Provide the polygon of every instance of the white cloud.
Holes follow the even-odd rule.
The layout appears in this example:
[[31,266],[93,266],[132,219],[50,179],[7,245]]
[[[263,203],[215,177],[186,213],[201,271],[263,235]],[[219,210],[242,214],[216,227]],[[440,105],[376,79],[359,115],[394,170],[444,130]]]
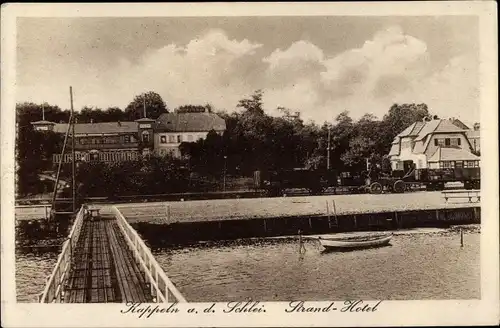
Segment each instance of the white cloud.
[[168,44],[161,48],[146,51],[138,61],[133,62],[118,57],[114,65],[105,71],[62,60],[38,70],[35,82],[19,84],[18,99],[23,100],[61,104],[65,108],[69,107],[68,86],[72,85],[75,91],[75,108],[90,105],[102,107],[119,106],[123,108],[139,93],[151,90],[159,93],[171,108],[187,103],[196,104],[212,103],[216,108],[234,110],[237,102],[257,89],[264,89],[265,108],[273,112],[278,105],[301,111],[302,117],[319,121],[331,120],[343,110],[350,110],[352,118],[358,118],[369,111],[381,118],[394,102],[426,102],[431,110],[441,116],[458,116],[460,112],[466,120],[474,121],[479,114],[477,97],[478,89],[476,57],[468,55],[459,56],[450,60],[449,65],[435,72],[431,71],[432,61],[425,42],[405,33],[398,27],[390,27],[379,32],[359,47],[336,54],[328,54],[322,49],[308,41],[303,40],[293,43],[286,49],[275,49],[263,54],[263,45],[252,41],[230,39],[224,31],[212,30],[185,44]]
[[277,70],[287,68],[292,68],[298,65],[309,62],[316,63],[320,63],[323,61],[324,55],[322,50],[313,44],[306,41],[299,41],[293,43],[287,50],[283,51],[281,49],[277,49],[273,52],[267,57],[263,59],[263,61],[270,64],[270,70]]

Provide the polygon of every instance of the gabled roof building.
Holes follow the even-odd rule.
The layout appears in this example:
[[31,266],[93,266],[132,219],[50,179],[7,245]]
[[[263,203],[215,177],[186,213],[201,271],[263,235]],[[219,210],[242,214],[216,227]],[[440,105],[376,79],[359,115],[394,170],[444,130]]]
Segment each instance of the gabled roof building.
[[389,156],[393,170],[404,170],[407,163],[413,163],[417,169],[428,168],[443,168],[459,166],[479,166],[479,157],[472,153],[473,147],[468,136],[470,130],[466,125],[455,119],[436,119],[431,121],[415,122],[399,134],[394,139],[388,156]]
[[160,155],[170,154],[177,157],[181,157],[179,147],[182,142],[195,142],[200,139],[205,139],[210,131],[214,131],[221,136],[226,129],[226,121],[216,114],[206,111],[204,112],[187,112],[167,113],[163,114],[156,120],[154,129],[155,133],[154,140],[154,147],[156,152]]

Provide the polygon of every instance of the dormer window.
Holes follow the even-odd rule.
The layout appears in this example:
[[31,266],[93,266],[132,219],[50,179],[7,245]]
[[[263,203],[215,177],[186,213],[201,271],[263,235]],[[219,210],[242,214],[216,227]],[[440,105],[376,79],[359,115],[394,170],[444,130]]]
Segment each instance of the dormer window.
[[142,141],[146,143],[148,143],[150,139],[149,132],[147,131],[143,131],[142,134]]

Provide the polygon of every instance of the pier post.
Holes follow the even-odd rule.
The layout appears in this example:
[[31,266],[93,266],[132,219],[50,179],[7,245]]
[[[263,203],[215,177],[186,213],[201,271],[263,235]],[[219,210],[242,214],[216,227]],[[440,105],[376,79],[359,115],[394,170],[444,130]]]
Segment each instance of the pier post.
[[463,230],[464,229],[460,228],[460,237],[461,247],[465,246],[464,245],[463,236]]
[[335,223],[338,229],[339,224],[337,216],[336,208],[336,204],[334,198],[332,201],[332,206],[335,219]]
[[326,208],[328,220],[328,225],[330,231],[331,227],[330,214],[328,201],[326,201]]

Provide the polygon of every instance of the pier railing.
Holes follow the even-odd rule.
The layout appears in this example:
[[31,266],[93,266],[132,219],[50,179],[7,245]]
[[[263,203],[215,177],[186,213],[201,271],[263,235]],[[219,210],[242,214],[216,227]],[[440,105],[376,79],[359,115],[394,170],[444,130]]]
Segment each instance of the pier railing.
[[72,257],[72,252],[75,248],[80,234],[85,212],[84,208],[82,207],[77,214],[67,239],[63,244],[62,250],[59,256],[56,264],[51,274],[48,278],[44,291],[39,296],[39,303],[59,303],[64,302],[64,285],[71,269]]
[[145,275],[146,281],[149,285],[151,289],[151,293],[155,302],[160,303],[169,302],[171,295],[175,300],[175,302],[186,302],[186,300],[167,276],[152,254],[147,246],[137,233],[126,220],[121,212],[114,206],[112,208],[120,228],[131,250]]

